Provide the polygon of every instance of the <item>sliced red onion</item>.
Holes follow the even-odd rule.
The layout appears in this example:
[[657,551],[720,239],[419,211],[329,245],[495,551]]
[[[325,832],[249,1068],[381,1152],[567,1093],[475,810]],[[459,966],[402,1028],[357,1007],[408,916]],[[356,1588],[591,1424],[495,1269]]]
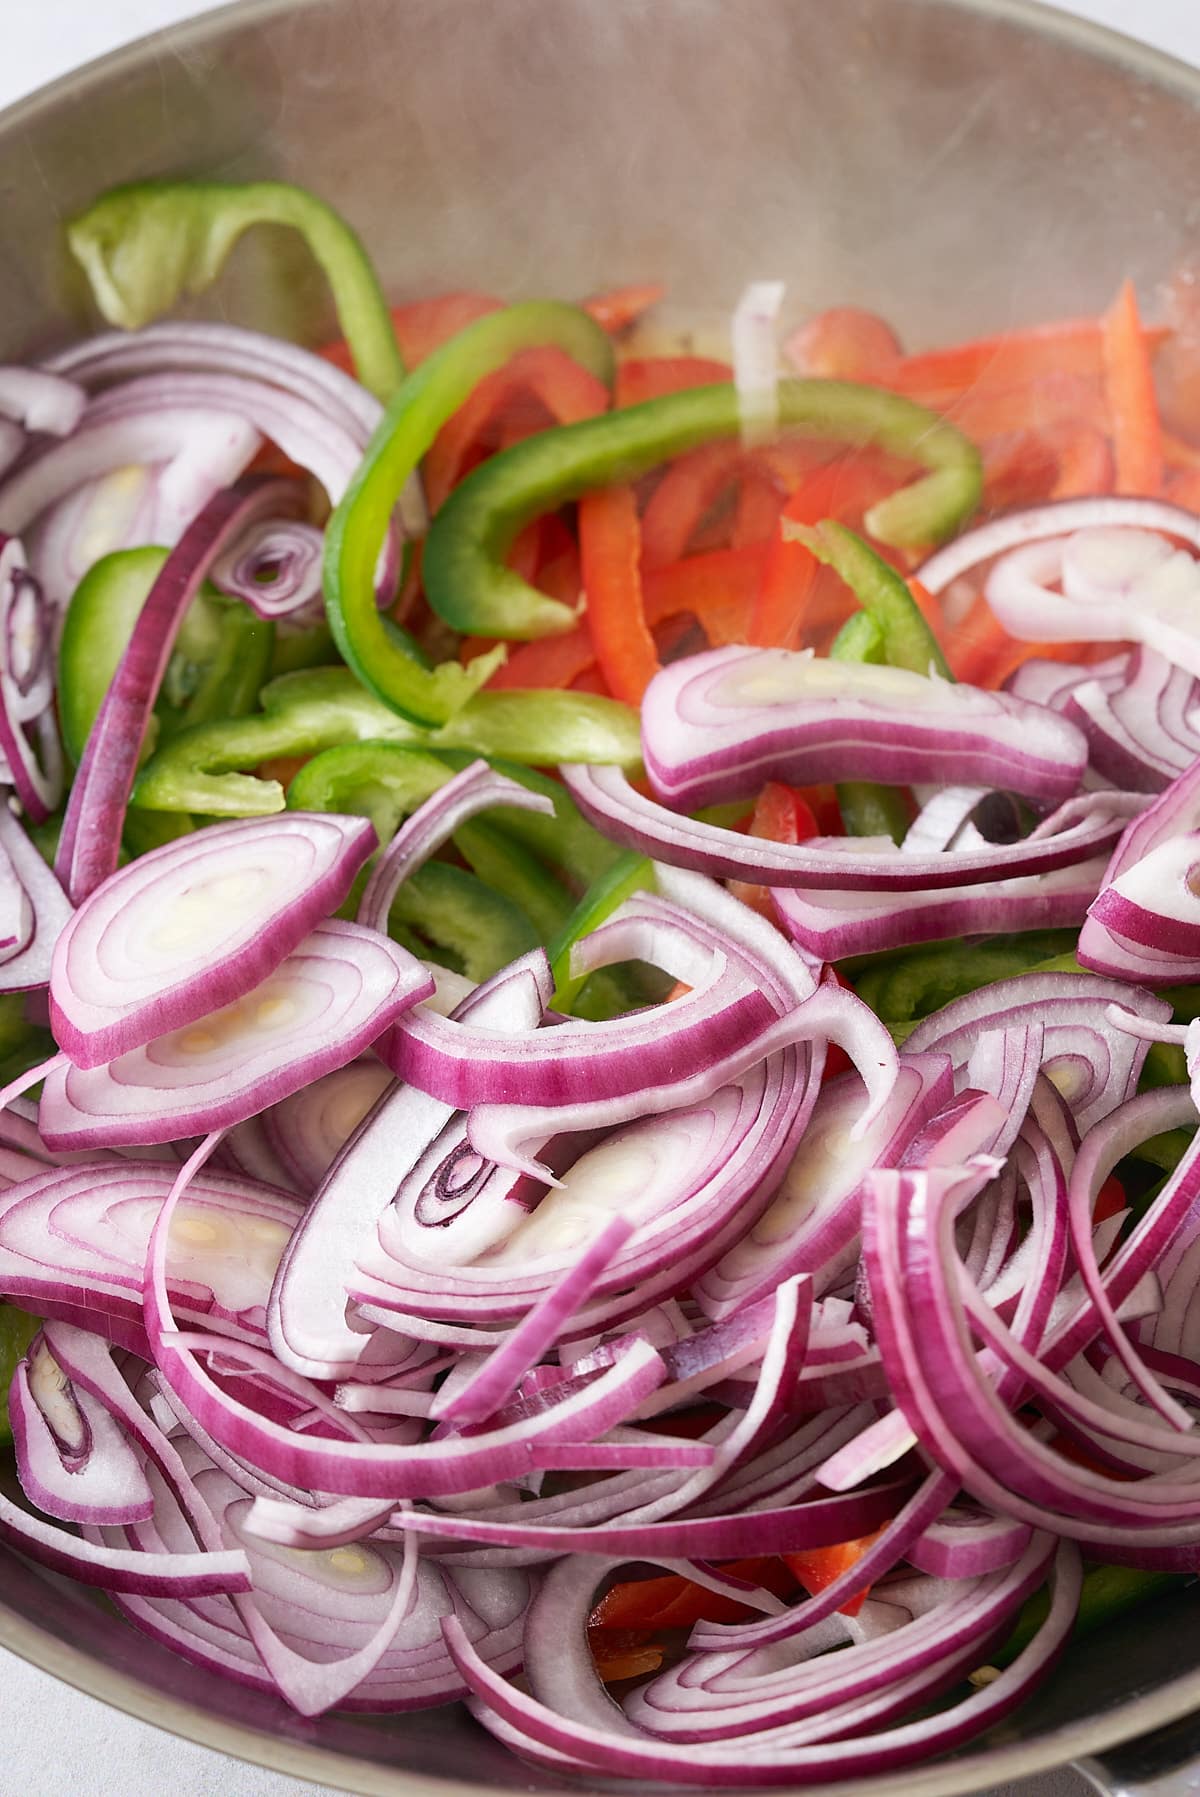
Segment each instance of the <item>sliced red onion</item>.
[[[1187,918],[1191,895],[1186,883],[1186,865],[1181,871],[1174,863],[1187,852],[1171,850],[1171,843],[1200,831],[1200,759],[1170,783],[1125,830],[1107,866],[1103,891],[1116,890],[1096,915],[1090,915],[1084,923],[1077,953],[1084,964],[1102,971],[1114,970],[1128,978],[1140,975],[1156,985],[1186,979],[1193,953],[1188,947]],[[1138,869],[1153,854],[1164,858],[1167,865],[1160,872],[1166,883],[1160,894],[1152,862],[1146,879]],[[1161,897],[1166,909],[1160,921],[1155,908]],[[1126,898],[1124,888],[1132,881],[1132,894]]]
[[[601,1723],[574,1720],[528,1696],[494,1673],[472,1651],[460,1626],[450,1619],[443,1628],[456,1665],[485,1705],[474,1712],[490,1727],[496,1714],[509,1744],[532,1758],[546,1753],[551,1766],[629,1776],[643,1782],[660,1780],[702,1785],[790,1786],[869,1776],[955,1746],[1006,1715],[1027,1696],[1057,1659],[1075,1617],[1080,1587],[1079,1554],[1065,1543],[1057,1553],[1050,1615],[1034,1640],[999,1677],[955,1706],[883,1732],[854,1733],[871,1725],[860,1709],[833,1710],[825,1732],[849,1733],[850,1739],[811,1739],[820,1727],[793,1742],[791,1730],[765,1731],[760,1740],[742,1737],[731,1743],[673,1745],[633,1732],[621,1716]],[[585,1688],[572,1690],[572,1714],[592,1712]]]
[[1086,860],[1115,841],[1131,814],[1145,807],[1142,795],[1099,792],[1069,800],[1020,842],[923,857],[903,853],[887,838],[817,838],[795,845],[771,843],[678,814],[638,793],[618,768],[566,766],[560,775],[588,820],[609,837],[670,864],[717,876],[771,885],[859,891],[906,891],[959,886],[983,879],[1031,875]]
[[1120,983],[1091,975],[1031,973],[978,989],[919,1022],[905,1043],[907,1051],[947,1053],[958,1068],[965,1065],[982,1030],[1001,1024],[1007,1029],[1029,1022],[1044,1025],[1043,1069],[1067,1099],[1082,1132],[1133,1094],[1146,1049],[1107,1018],[1107,1007],[1114,1003],[1153,1021],[1165,1020],[1170,1014],[1165,1002]]
[[986,788],[954,785],[934,789],[926,800],[904,836],[901,846],[905,853],[921,853],[942,852],[955,843],[979,806],[989,796]]
[[901,1488],[894,1484],[836,1496],[826,1494],[778,1509],[760,1508],[699,1516],[612,1524],[590,1523],[585,1527],[540,1525],[488,1520],[486,1516],[460,1516],[450,1512],[398,1512],[393,1525],[437,1538],[474,1541],[609,1558],[734,1558],[740,1555],[781,1553],[832,1545],[874,1531],[893,1515]]
[[153,850],[111,877],[72,918],[56,944],[51,979],[51,1014],[56,1035],[78,1067],[93,1067],[239,998],[268,975],[320,920],[345,898],[354,876],[375,845],[373,826],[364,818],[292,812],[207,828]]
[[1032,656],[1023,661],[1005,683],[1005,689],[1020,698],[1058,710],[1065,710],[1075,689],[1084,682],[1095,681],[1106,694],[1119,691],[1128,679],[1132,656],[1130,652],[1122,651],[1101,662],[1090,664],[1068,663]]
[[830,961],[957,936],[1081,925],[1103,881],[1108,856],[1103,854],[1050,872],[923,893],[880,894],[777,888],[774,895],[775,907],[790,933],[807,950]]
[[[1011,635],[1039,640],[1136,640],[1196,676],[1200,676],[1200,638],[1193,621],[1200,581],[1196,557],[1151,530],[1116,526],[1079,530],[1068,536],[1034,543],[1003,558],[992,570],[985,589],[989,605]],[[1196,543],[1196,520],[1189,517],[1190,541]]]
[[246,603],[259,617],[275,621],[286,629],[301,628],[320,622],[324,614],[321,564],[324,545],[323,532],[305,522],[272,520],[261,522],[235,542],[213,566],[209,578],[219,590]]
[[1047,709],[998,693],[890,667],[832,661],[804,652],[731,646],[684,658],[658,673],[645,693],[642,712],[643,754],[657,796],[674,807],[686,810],[752,794],[769,778],[801,785],[828,778],[884,780],[891,784],[939,781],[1002,787],[1053,805],[1073,795],[1087,761],[1087,743],[1073,724]]
[[[73,443],[115,425],[135,432],[144,422],[209,409],[216,415],[271,439],[290,460],[310,471],[336,505],[362,459],[362,434],[315,405],[260,380],[235,374],[179,372],[140,376],[93,396]],[[0,522],[7,513],[13,488],[25,498],[21,481],[32,483],[41,464],[35,463],[12,479],[0,497]],[[160,459],[134,453],[129,460]]]
[[159,1552],[92,1544],[61,1527],[41,1521],[0,1494],[0,1536],[24,1555],[51,1570],[89,1586],[97,1586],[109,1593],[125,1593],[148,1597],[201,1597],[250,1589],[250,1575],[245,1553],[240,1550]]
[[1031,1533],[1027,1525],[972,1507],[956,1505],[946,1509],[937,1521],[928,1526],[907,1550],[906,1559],[918,1569],[940,1579],[974,1578],[1015,1564],[1028,1547]]
[[483,1251],[467,1265],[437,1264],[436,1220],[426,1232],[425,1266],[408,1254],[403,1229],[380,1224],[378,1248],[362,1253],[350,1287],[352,1294],[424,1314],[482,1324],[518,1316],[548,1295],[584,1251],[606,1234],[614,1212],[631,1218],[637,1227],[628,1242],[595,1278],[593,1306],[581,1312],[576,1326],[582,1330],[601,1300],[619,1294],[618,1314],[605,1317],[609,1325],[650,1303],[656,1294],[638,1285],[674,1268],[678,1275],[696,1258],[709,1258],[735,1207],[748,1219],[769,1194],[765,1175],[782,1149],[781,1130],[791,1136],[801,1090],[790,1084],[781,1106],[767,1098],[776,1084],[759,1069],[741,1086],[724,1086],[701,1104],[647,1117],[618,1130],[581,1155],[531,1211],[500,1197],[508,1219],[488,1217]]
[[116,1524],[144,1519],[153,1513],[153,1497],[137,1457],[124,1432],[101,1402],[85,1391],[75,1389],[43,1336],[38,1336],[14,1373],[9,1404],[18,1476],[26,1496],[46,1514],[71,1523]]
[[300,492],[291,481],[252,478],[214,496],[191,523],[162,566],[141,609],[93,723],[71,788],[55,860],[55,870],[73,902],[80,905],[117,867],[124,824],[145,732],[183,619],[215,557],[248,526],[264,515],[301,504]]
[[1158,792],[1200,756],[1200,733],[1191,721],[1200,711],[1200,687],[1194,677],[1151,649],[1139,648],[1129,657],[1125,681],[1085,679],[1073,686],[1064,704],[1064,713],[1081,727],[1088,739],[1090,765],[1104,780],[1128,790]]
[[[350,1327],[346,1313],[346,1290],[359,1252],[403,1179],[452,1117],[452,1109],[412,1087],[402,1086],[386,1091],[333,1164],[282,1258],[270,1301],[269,1328],[272,1345],[283,1365],[320,1379],[351,1377],[371,1353],[371,1335]],[[505,971],[464,1000],[460,1016],[500,1029],[534,1028],[539,1023],[547,992],[533,981]]]
[[[938,597],[958,576],[1003,553],[1075,530],[1127,527],[1160,531],[1200,549],[1200,525],[1194,512],[1154,499],[1107,495],[1070,499],[1006,514],[962,534],[933,554],[917,571],[917,577],[929,593]],[[1086,641],[1094,635],[1087,628],[1078,634]],[[1034,640],[1046,640],[1044,634],[1035,633]]]
[[[0,531],[19,535],[86,484],[110,475],[129,483],[124,471],[134,464],[164,464],[151,488],[155,529],[146,531],[151,539],[174,541],[210,497],[242,474],[262,442],[253,425],[197,396],[189,406],[154,410],[119,418],[94,418],[91,408],[72,438],[46,449],[11,474],[0,487]],[[107,510],[108,491],[91,491],[72,507],[72,532],[54,530],[52,514],[44,519],[47,538],[35,545],[34,566],[51,606],[62,608],[86,568],[106,553],[147,539],[137,527],[139,506],[118,508],[122,515],[88,520],[88,507],[94,498]],[[66,535],[77,535],[81,525],[89,525],[87,553],[70,555]]]
[[855,1126],[867,1103],[860,1081],[849,1073],[823,1087],[796,1153],[771,1204],[725,1256],[695,1285],[693,1294],[708,1316],[718,1320],[768,1296],[782,1279],[803,1271],[813,1274],[818,1295],[852,1264],[847,1255],[856,1257],[862,1180],[869,1167],[889,1164],[922,1125],[951,1095],[950,1065],[945,1057],[901,1055],[893,1090],[864,1133],[855,1135]]
[[[1200,969],[1200,831],[1193,831],[1164,839],[1131,866],[1109,881],[1091,904],[1088,916],[1126,941],[1181,959],[1192,969]],[[1200,977],[1195,971],[1184,978]]]
[[494,805],[505,805],[553,816],[553,801],[495,772],[482,760],[469,765],[426,800],[401,827],[376,862],[359,903],[358,921],[386,934],[391,905],[401,883],[443,845],[463,822]]
[[[141,1272],[153,1224],[179,1170],[177,1165],[115,1160],[111,1163],[48,1168],[0,1195],[0,1290],[38,1315],[60,1317],[89,1329],[100,1329],[148,1359],[140,1300]],[[267,1299],[278,1260],[301,1213],[296,1200],[232,1175],[206,1172],[193,1182],[172,1228],[168,1263],[173,1297],[183,1319],[251,1339],[262,1340]]]
[[[451,1386],[448,1380],[435,1398],[432,1413],[440,1419],[457,1425],[482,1421],[494,1413],[514,1393],[522,1377],[550,1350],[566,1322],[591,1294],[599,1276],[605,1272],[632,1234],[635,1224],[629,1216],[615,1215],[561,1278],[532,1306],[504,1343],[493,1350],[469,1376]],[[668,1360],[667,1369],[673,1384],[676,1379],[676,1370]]]
[[364,1056],[311,1081],[303,1090],[274,1104],[261,1118],[267,1141],[298,1191],[313,1192],[369,1111],[394,1082],[386,1069],[372,1057]]
[[9,735],[18,725],[28,725],[38,718],[54,698],[54,678],[51,619],[40,585],[29,569],[20,539],[6,538],[0,545],[0,692]]
[[[688,1072],[655,1092],[655,1102],[663,1112],[699,1102],[796,1043],[836,1042],[849,1053],[866,1084],[871,1101],[857,1127],[865,1129],[890,1092],[896,1069],[894,1046],[873,1013],[843,989],[823,985],[789,1015],[781,1017],[750,1045],[697,1072]],[[544,1178],[547,1170],[532,1156],[548,1135],[614,1126],[630,1121],[645,1111],[645,1098],[633,1093],[628,1098],[602,1099],[555,1107],[493,1104],[477,1105],[470,1114],[469,1132],[472,1145],[485,1157]]]
[[639,1096],[644,1111],[650,1092],[673,1081],[681,1065],[712,1065],[757,1043],[774,1017],[772,1005],[722,954],[705,951],[703,971],[696,965],[686,917],[681,913],[678,920],[646,925],[634,953],[680,978],[681,949],[695,978],[687,995],[669,1004],[600,1023],[570,1021],[545,1030],[501,1039],[479,1027],[421,1013],[400,1020],[382,1053],[392,1071],[445,1102],[464,1108],[480,1104],[564,1105],[578,1101]]
[[737,393],[742,443],[749,448],[768,439],[777,431],[779,406],[778,387],[779,376],[776,331],[785,289],[783,281],[754,281],[743,290],[732,315],[731,334],[734,382]]
[[51,1150],[169,1142],[236,1123],[304,1089],[307,1084],[363,1052],[408,1007],[431,991],[432,983],[422,964],[396,943],[353,924],[332,920],[319,923],[264,981],[227,1006],[91,1069],[61,1063],[47,1075],[39,1108],[39,1129]]
[[[783,1667],[777,1654],[748,1655],[731,1666],[728,1654],[692,1655],[631,1692],[624,1705],[627,1717],[663,1741],[715,1743],[724,1746],[810,1719],[818,1739],[829,1731],[831,1712],[879,1695],[893,1697],[892,1715],[901,1715],[944,1685],[948,1660],[957,1674],[979,1660],[1023,1601],[1043,1582],[1054,1550],[1050,1539],[1043,1535],[1030,1539],[1015,1563],[963,1583],[915,1579],[886,1587],[886,1597],[901,1608],[894,1626],[875,1638],[862,1639],[832,1656],[818,1653]],[[538,1688],[535,1624],[531,1619],[527,1667]],[[903,1597],[911,1592],[911,1610],[904,1610]]]
[[[45,367],[73,377],[91,391],[112,381],[148,374],[189,370],[196,373],[242,376],[256,381],[269,380],[275,387],[327,416],[335,425],[356,437],[364,450],[383,413],[374,396],[332,363],[299,346],[268,335],[225,324],[170,320],[132,332],[103,333],[58,353]],[[407,482],[398,507],[407,535],[420,536],[426,527],[427,515],[419,479]]]
[[23,426],[26,432],[39,432],[58,437],[68,437],[79,423],[86,403],[86,394],[78,383],[45,370],[20,366],[0,367],[0,414]]
[[63,754],[54,712],[53,671],[49,620],[41,585],[29,571],[20,539],[0,536],[0,752],[7,782],[13,786],[29,818],[35,823],[44,822],[61,800],[64,774]]

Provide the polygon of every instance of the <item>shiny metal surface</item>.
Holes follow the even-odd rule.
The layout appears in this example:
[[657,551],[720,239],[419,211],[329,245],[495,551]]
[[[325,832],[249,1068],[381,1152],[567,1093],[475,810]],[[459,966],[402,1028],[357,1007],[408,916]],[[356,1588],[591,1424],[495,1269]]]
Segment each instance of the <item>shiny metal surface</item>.
[[[1200,77],[1144,49],[1015,0],[367,0],[251,0],[109,58],[0,118],[0,355],[61,340],[90,322],[62,254],[59,220],[111,182],[150,174],[279,175],[317,187],[359,226],[397,298],[455,286],[486,286],[508,295],[560,293],[659,275],[672,284],[675,328],[711,335],[748,275],[785,277],[791,311],[843,300],[882,306],[912,343],[1101,306],[1126,273],[1148,290],[1200,243]],[[0,1642],[108,1702],[230,1753],[368,1794],[553,1790],[553,1783],[519,1765],[456,1710],[381,1722],[337,1715],[310,1722],[149,1646],[88,1593],[0,1555]],[[993,1785],[1167,1726],[1200,1703],[1200,1598],[1187,1591],[1080,1645],[1045,1692],[989,1740],[962,1757],[856,1786],[856,1792],[936,1797]],[[245,244],[210,310],[302,336],[328,325],[323,292],[284,235]],[[1089,1773],[1130,1792],[1143,1788],[1128,1756],[1108,1772],[1093,1757]]]

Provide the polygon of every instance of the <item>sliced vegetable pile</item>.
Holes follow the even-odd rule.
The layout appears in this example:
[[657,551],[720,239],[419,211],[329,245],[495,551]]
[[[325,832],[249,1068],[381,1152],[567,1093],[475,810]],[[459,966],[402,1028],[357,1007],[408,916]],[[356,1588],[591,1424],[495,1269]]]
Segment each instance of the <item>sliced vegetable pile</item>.
[[[882,320],[846,308],[815,317],[776,351],[779,286],[751,287],[732,322],[733,364],[629,350],[658,289],[624,289],[578,306],[454,294],[388,310],[358,239],[312,195],[270,184],[133,186],[101,198],[68,232],[113,331],[0,377],[0,914],[0,1294],[21,1505],[0,1495],[0,1535],[30,1558],[100,1588],[155,1641],[314,1715],[333,1707],[393,1712],[465,1698],[484,1727],[551,1772],[724,1787],[851,1780],[951,1748],[1007,1716],[1050,1670],[1071,1635],[1200,1568],[1197,1082],[1200,1078],[1200,552],[1194,319],[1147,330],[1128,286],[1106,315],[907,356]],[[264,220],[300,230],[330,281],[346,342],[320,355],[231,326],[154,321],[213,280],[240,233]]]

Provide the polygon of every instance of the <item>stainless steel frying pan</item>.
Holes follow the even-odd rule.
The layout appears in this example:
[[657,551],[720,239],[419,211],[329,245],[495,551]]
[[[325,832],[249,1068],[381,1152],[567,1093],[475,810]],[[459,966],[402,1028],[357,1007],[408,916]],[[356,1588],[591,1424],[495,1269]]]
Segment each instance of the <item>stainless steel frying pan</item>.
[[[64,261],[59,220],[111,183],[149,174],[277,175],[317,187],[358,225],[397,296],[479,285],[507,295],[578,293],[628,280],[664,277],[676,295],[673,328],[701,335],[716,329],[748,276],[783,276],[794,311],[845,300],[881,308],[913,344],[1100,307],[1127,273],[1147,289],[1200,249],[1200,75],[1124,40],[1018,0],[248,0],[117,54],[7,113],[0,122],[0,355],[26,354],[90,323]],[[150,1646],[89,1595],[0,1552],[0,1643],[101,1699],[225,1752],[364,1793],[438,1794],[552,1790],[454,1710],[384,1722],[337,1715],[311,1723]],[[1200,1588],[1163,1600],[1078,1647],[1042,1695],[993,1736],[958,1758],[856,1786],[857,1796],[951,1797],[1076,1759],[1102,1790],[1166,1794],[1199,1789],[1200,1718]],[[319,285],[285,237],[244,246],[217,303],[239,320],[298,335],[328,326]]]

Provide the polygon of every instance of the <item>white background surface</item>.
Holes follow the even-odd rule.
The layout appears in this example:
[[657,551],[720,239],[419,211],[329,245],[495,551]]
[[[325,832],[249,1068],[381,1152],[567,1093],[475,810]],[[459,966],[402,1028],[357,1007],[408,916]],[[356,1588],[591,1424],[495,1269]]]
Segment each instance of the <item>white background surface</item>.
[[[0,1651],[0,1797],[198,1797],[318,1797],[320,1787],[264,1772],[174,1739],[70,1690]],[[0,0],[0,107],[61,74],[137,36],[206,9],[203,0]],[[1200,0],[1064,0],[1064,9],[1091,18],[1200,64]],[[1091,1788],[1079,1775],[1065,1771],[993,1792],[992,1797],[1080,1797]]]

